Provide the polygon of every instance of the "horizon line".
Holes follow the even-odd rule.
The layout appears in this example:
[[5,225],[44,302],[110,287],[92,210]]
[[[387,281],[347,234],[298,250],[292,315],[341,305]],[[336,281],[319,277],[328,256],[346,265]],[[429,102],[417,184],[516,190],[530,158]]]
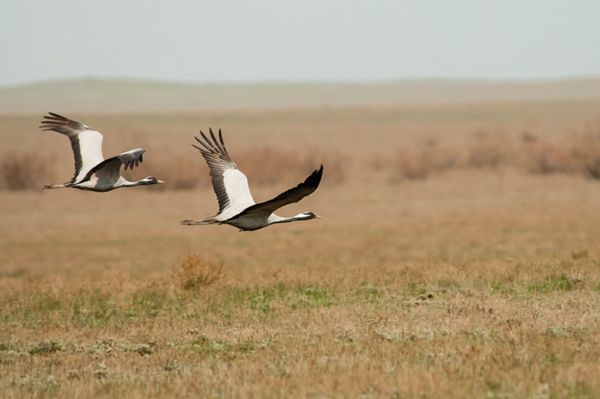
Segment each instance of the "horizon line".
[[552,77],[533,78],[529,77],[492,78],[488,77],[415,77],[368,79],[262,79],[252,80],[197,80],[153,78],[139,77],[88,76],[53,78],[10,84],[0,84],[0,89],[7,89],[58,83],[112,82],[149,83],[179,85],[210,86],[256,86],[263,85],[267,86],[286,85],[360,85],[400,83],[433,82],[444,82],[497,84],[501,83],[524,84],[531,83],[535,84],[546,83],[553,83],[569,81],[575,81],[596,80],[600,79],[600,74],[580,74],[578,75],[567,75]]

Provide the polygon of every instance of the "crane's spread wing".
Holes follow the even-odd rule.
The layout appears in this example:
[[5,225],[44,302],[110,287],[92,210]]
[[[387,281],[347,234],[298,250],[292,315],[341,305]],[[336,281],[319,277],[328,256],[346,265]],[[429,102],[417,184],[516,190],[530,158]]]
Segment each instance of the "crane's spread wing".
[[90,180],[94,175],[97,180],[97,185],[102,187],[107,186],[113,186],[120,179],[120,169],[122,165],[126,169],[131,169],[143,162],[143,154],[145,150],[141,148],[131,150],[105,160],[92,168],[81,181],[83,182]]
[[305,197],[313,193],[318,187],[322,178],[323,168],[322,164],[319,169],[316,170],[301,183],[295,187],[286,191],[272,199],[249,207],[242,212],[239,216],[255,214],[257,215],[268,216],[276,210],[286,205],[293,203],[298,202]]
[[224,217],[228,215],[234,216],[255,203],[251,194],[246,176],[240,171],[227,152],[222,136],[221,130],[219,128],[218,139],[210,128],[210,137],[208,137],[200,130],[201,138],[195,137],[200,146],[193,144],[191,145],[199,150],[209,166],[212,184],[218,200],[219,206],[219,215]]
[[103,137],[101,133],[77,121],[72,120],[58,114],[50,112],[49,114],[44,116],[40,128],[47,131],[51,130],[68,136],[70,140],[74,158],[75,173],[70,183],[79,182],[92,168],[102,162],[104,159],[102,152],[102,143]]

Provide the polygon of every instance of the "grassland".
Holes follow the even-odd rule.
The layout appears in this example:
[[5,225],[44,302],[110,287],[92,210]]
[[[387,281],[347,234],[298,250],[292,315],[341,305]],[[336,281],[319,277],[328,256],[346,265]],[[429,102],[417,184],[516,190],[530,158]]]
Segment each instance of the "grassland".
[[[597,128],[600,114],[597,101],[522,103],[459,106],[146,114],[72,115],[105,132],[105,155],[144,144],[149,153],[135,176],[187,173],[204,179],[205,165],[186,143],[199,128],[223,126],[233,156],[256,184],[255,199],[264,199],[303,179],[307,171],[323,159],[326,177],[314,195],[282,211],[283,215],[311,209],[324,219],[243,233],[228,227],[190,227],[178,225],[180,219],[210,215],[217,205],[205,181],[192,189],[158,190],[141,188],[101,194],[75,191],[0,191],[0,391],[3,397],[151,397],[381,397],[591,398],[600,396],[600,182],[580,174],[557,171],[533,174],[509,161],[493,167],[456,167],[415,179],[393,180],[398,154],[437,142],[435,156],[463,148],[482,132],[504,142],[520,143],[524,133],[558,144]],[[60,156],[69,148],[63,137],[36,131],[39,114],[0,117],[0,153],[42,151],[39,156],[51,162],[44,177],[59,182],[70,176],[72,159]],[[269,166],[285,175],[283,180],[262,180],[250,150],[280,151],[297,161]],[[328,160],[334,159],[337,170],[328,181]],[[305,146],[317,152],[312,158],[300,154]]]
[[304,83],[300,82],[217,84],[203,84],[134,80],[86,79],[42,82],[26,85],[0,87],[0,114],[27,113],[46,113],[50,103],[57,109],[66,109],[77,113],[170,112],[198,112],[243,109],[247,110],[328,107],[389,107],[446,104],[470,104],[482,102],[533,101],[565,101],[598,99],[600,91],[600,77],[590,77],[558,80],[509,81],[479,80],[425,79],[375,82]]

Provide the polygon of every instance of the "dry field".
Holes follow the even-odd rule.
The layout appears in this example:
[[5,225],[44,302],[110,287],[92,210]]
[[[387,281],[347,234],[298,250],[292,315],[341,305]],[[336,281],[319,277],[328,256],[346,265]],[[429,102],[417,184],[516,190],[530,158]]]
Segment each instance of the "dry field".
[[[600,398],[600,182],[592,173],[600,127],[600,102],[587,101],[458,106],[150,114],[73,115],[57,109],[105,132],[105,156],[142,145],[148,150],[143,166],[133,171],[135,178],[152,174],[171,183],[163,189],[141,187],[102,194],[67,190],[44,191],[30,188],[70,179],[72,162],[66,138],[36,130],[40,115],[0,116],[0,171],[4,178],[13,163],[19,164],[20,183],[3,181],[0,193],[0,390],[2,398],[41,397],[161,398],[166,397],[329,397],[398,398],[431,397],[528,398]],[[310,209],[324,218],[242,234],[229,226],[179,226],[179,220],[210,215],[217,209],[204,162],[188,143],[198,128],[223,127],[230,152],[256,185],[255,199],[265,199],[300,181],[322,161],[325,165],[324,183],[314,195],[280,212],[287,215]],[[255,164],[268,159],[266,173]]]

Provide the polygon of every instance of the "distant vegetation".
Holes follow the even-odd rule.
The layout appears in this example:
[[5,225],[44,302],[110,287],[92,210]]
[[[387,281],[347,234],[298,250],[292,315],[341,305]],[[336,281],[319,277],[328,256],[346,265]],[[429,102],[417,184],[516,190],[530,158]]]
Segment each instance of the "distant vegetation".
[[[342,183],[346,177],[343,165],[349,158],[335,154],[323,154],[307,152],[278,151],[268,145],[236,152],[235,160],[243,169],[244,173],[252,177],[252,186],[269,186],[275,184],[296,184],[303,180],[314,168],[318,168],[321,160],[326,160],[327,170],[327,184],[334,185]],[[55,159],[48,157],[40,158],[35,150],[23,150],[16,152],[4,152],[0,162],[0,189],[12,191],[29,190],[38,190],[46,184],[57,183],[52,181],[57,174],[53,167]],[[154,154],[150,161],[146,162],[146,170],[168,183],[153,189],[158,191],[169,190],[188,190],[200,187],[210,187],[211,183],[208,168],[202,169],[197,168],[197,155],[188,150],[185,154],[174,154],[170,153]],[[58,183],[69,181],[72,176],[72,170],[69,173],[58,178]],[[140,174],[136,170],[123,172],[127,176]],[[71,153],[65,153],[64,157],[71,157]]]
[[22,151],[18,152],[7,152],[3,153],[0,161],[0,188],[11,191],[34,190],[41,188],[46,180],[51,179],[53,175],[51,171],[48,167],[48,160],[41,158],[33,151]]
[[443,147],[435,139],[427,140],[424,145],[411,149],[400,148],[391,156],[374,164],[373,168],[377,170],[385,167],[391,170],[390,182],[397,183],[408,180],[420,180],[453,169],[484,169],[493,170],[510,167],[534,175],[561,174],[579,175],[592,179],[600,179],[600,131],[572,135],[555,140],[546,139],[524,132],[519,140],[504,137],[500,135],[481,133],[473,135],[465,147]]
[[51,109],[73,112],[148,112],[226,110],[276,109],[363,106],[368,107],[444,104],[465,104],[487,102],[530,101],[587,100],[600,98],[600,78],[554,80],[542,81],[503,81],[430,79],[357,83],[302,83],[210,84],[177,83],[136,80],[105,80],[92,78],[79,80],[52,81],[20,86],[0,87],[0,114],[19,113],[44,113]]
[[[413,180],[422,180],[452,170],[478,169],[493,170],[512,168],[525,173],[535,175],[562,174],[583,176],[592,179],[600,179],[600,131],[587,131],[583,133],[568,135],[560,138],[548,139],[524,132],[518,140],[491,133],[481,132],[471,135],[464,146],[444,145],[437,139],[431,138],[418,145],[393,149],[369,161],[363,167],[387,174],[387,181],[392,184]],[[298,152],[287,150],[278,150],[269,146],[259,146],[236,152],[235,159],[254,186],[270,186],[278,184],[294,184],[324,161],[326,165],[326,181],[328,185],[342,184],[349,178],[348,167],[357,162],[351,155],[338,153]],[[25,190],[37,190],[45,184],[54,183],[56,174],[51,165],[55,164],[50,157],[41,158],[32,150],[23,150],[19,152],[3,154],[0,164],[0,189],[12,191]],[[192,190],[200,187],[207,188],[211,184],[208,169],[199,169],[197,159],[190,153],[183,154],[164,153],[154,154],[146,166],[146,170],[168,182],[154,190]],[[69,181],[71,174],[59,178],[60,182]],[[140,173],[128,171],[128,176]]]

